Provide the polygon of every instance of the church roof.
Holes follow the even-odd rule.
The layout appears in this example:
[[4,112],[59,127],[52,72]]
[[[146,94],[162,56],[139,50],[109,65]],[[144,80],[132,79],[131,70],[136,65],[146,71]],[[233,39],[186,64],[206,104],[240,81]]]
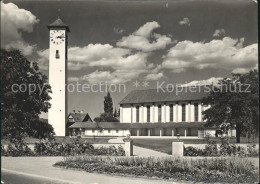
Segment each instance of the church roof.
[[119,104],[128,104],[145,103],[166,102],[190,101],[191,101],[204,99],[202,98],[205,97],[209,94],[209,86],[193,86],[192,88],[186,87],[182,87],[167,89],[160,89],[135,90],[130,92],[124,99],[119,102]]
[[203,128],[205,124],[205,122],[180,122],[176,123],[171,122],[161,123],[129,123],[109,122],[100,122],[96,123],[90,122],[77,122],[68,127],[71,128],[78,128],[97,129],[125,129],[144,128]]
[[62,27],[66,28],[69,33],[70,31],[69,26],[64,23],[60,18],[59,16],[57,19],[58,20],[56,20],[52,23],[47,26],[48,28],[53,27]]

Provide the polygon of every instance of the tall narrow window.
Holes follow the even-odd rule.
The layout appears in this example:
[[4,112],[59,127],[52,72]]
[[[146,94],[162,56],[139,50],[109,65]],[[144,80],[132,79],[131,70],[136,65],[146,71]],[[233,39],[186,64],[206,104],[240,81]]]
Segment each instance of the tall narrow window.
[[162,110],[161,105],[158,105],[158,122],[161,122],[161,118],[162,120],[161,115],[162,113],[161,112]]
[[182,104],[182,121],[185,121],[186,119],[186,105],[184,104]]
[[198,121],[198,103],[195,103],[194,106],[194,121]]
[[173,104],[170,104],[170,122],[173,122]]
[[136,122],[139,122],[139,106],[136,106]]
[[55,54],[56,59],[59,59],[60,58],[59,51],[60,50],[56,50],[56,56]]
[[150,105],[147,105],[147,122],[150,122]]

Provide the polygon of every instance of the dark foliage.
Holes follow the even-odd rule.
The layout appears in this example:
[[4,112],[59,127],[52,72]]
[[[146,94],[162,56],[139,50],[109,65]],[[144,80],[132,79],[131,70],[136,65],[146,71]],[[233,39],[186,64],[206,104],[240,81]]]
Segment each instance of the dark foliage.
[[219,86],[215,86],[208,97],[204,98],[202,101],[204,105],[210,105],[210,108],[205,110],[203,113],[204,117],[203,118],[207,122],[206,126],[213,127],[217,127],[219,133],[225,133],[232,128],[236,128],[237,143],[240,143],[240,135],[247,133],[249,136],[257,134],[259,114],[258,109],[259,90],[258,77],[258,70],[253,70],[248,73],[244,74],[233,74],[233,79],[224,79],[220,81]]
[[[39,138],[43,138],[54,135],[53,128],[48,124],[44,123],[40,121],[39,116],[42,112],[47,112],[50,106],[49,102],[50,98],[48,92],[50,92],[50,87],[47,83],[47,77],[40,72],[36,62],[31,63],[17,50],[8,51],[1,49],[1,121],[1,134],[2,138],[7,138],[10,140],[21,139],[25,136],[29,136]],[[30,94],[28,88],[30,86],[34,86],[35,91]],[[22,87],[19,90],[19,84]]]

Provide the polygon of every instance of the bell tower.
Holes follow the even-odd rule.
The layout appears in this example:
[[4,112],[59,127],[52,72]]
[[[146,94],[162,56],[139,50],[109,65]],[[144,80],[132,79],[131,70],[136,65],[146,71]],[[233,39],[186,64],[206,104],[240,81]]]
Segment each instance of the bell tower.
[[51,24],[47,26],[49,30],[49,83],[51,87],[52,92],[50,96],[52,97],[51,101],[50,99],[51,107],[48,112],[48,122],[53,126],[56,136],[65,136],[65,129],[67,117],[67,111],[68,107],[67,94],[66,86],[67,82],[67,57],[68,49],[67,51],[68,34],[70,31],[69,27],[59,18]]

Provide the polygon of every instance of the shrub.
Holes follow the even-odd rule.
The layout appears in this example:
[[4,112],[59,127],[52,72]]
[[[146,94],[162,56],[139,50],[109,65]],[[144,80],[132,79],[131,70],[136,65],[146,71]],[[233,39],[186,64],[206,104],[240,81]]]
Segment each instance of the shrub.
[[202,182],[221,183],[234,182],[238,183],[242,182],[251,183],[258,181],[258,168],[253,165],[248,159],[244,158],[243,159],[235,157],[231,158],[215,158],[191,159],[176,157],[157,158],[153,157],[144,158],[140,157],[116,157],[75,156],[71,157],[65,157],[64,161],[58,162],[53,165],[68,168],[75,168],[82,169],[88,172],[109,173],[115,173],[138,176],[159,177],[157,178],[169,179],[173,178],[179,180],[188,180]]
[[62,143],[58,143],[54,140],[35,143],[34,148],[34,152],[30,149],[26,143],[22,142],[17,142],[9,143],[7,147],[7,150],[3,149],[1,151],[2,155],[9,156],[34,156],[32,155],[41,156],[59,156],[80,155],[97,155],[118,156],[124,156],[125,152],[122,146],[120,146],[117,148],[114,146],[95,148],[91,144],[87,142],[83,142],[78,139],[71,139],[70,141]]
[[233,156],[246,157],[244,156],[253,157],[258,157],[259,155],[259,149],[256,149],[256,145],[255,144],[251,144],[247,145],[247,149],[244,149],[246,148],[239,146],[234,145],[236,144],[230,144],[226,142],[223,142],[219,147],[219,149],[218,150],[217,144],[213,142],[209,142],[205,147],[205,149],[201,149],[193,147],[189,146],[191,147],[184,148],[184,156]]
[[209,142],[205,147],[205,151],[204,149],[205,153],[205,156],[217,156],[218,154],[218,150],[217,145],[215,141],[209,141]]
[[34,154],[28,146],[29,145],[22,140],[13,140],[12,143],[8,143],[7,149],[8,150],[4,151],[4,156],[33,156]]
[[256,145],[254,144],[250,144],[248,145],[247,146],[247,152],[248,156],[253,157],[258,157],[259,155],[259,149],[256,149]]

